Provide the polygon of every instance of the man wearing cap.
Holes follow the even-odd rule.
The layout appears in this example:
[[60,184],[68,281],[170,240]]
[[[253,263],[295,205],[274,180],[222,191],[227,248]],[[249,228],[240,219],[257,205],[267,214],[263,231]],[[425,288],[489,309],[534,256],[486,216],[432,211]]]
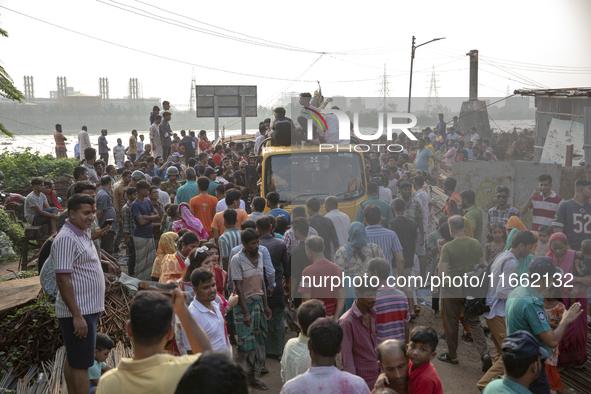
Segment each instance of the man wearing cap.
[[500,394],[511,393],[522,394],[531,393],[528,387],[540,377],[544,365],[542,358],[548,358],[550,355],[547,350],[540,346],[533,335],[526,331],[520,330],[506,337],[502,343],[502,356],[505,374],[503,378],[494,381],[487,385],[484,394]]
[[[555,285],[561,286],[561,284],[552,282],[563,275],[562,271],[554,266],[552,259],[545,257],[538,257],[531,262],[528,268],[528,277],[531,283],[537,278],[541,278],[535,282],[536,288],[529,286],[518,286],[510,293],[506,303],[505,318],[507,329],[507,339],[512,334],[521,330],[531,333],[535,338],[540,346],[546,350],[548,355],[552,354],[552,349],[558,346],[564,335],[569,324],[578,318],[582,312],[580,303],[574,303],[563,315],[561,321],[556,329],[552,331],[543,307],[544,297],[540,294],[548,290],[555,290]],[[530,384],[529,389],[532,393],[551,393],[545,369],[544,361],[548,356],[542,355],[542,365],[539,377]],[[545,278],[550,278],[547,284]]]
[[187,179],[186,183],[182,186],[178,188],[175,200],[176,204],[187,203],[188,205],[191,199],[199,194],[199,190],[196,181],[196,173],[194,168],[189,168],[185,171],[185,175]]
[[166,176],[168,177],[168,181],[161,184],[161,190],[162,190],[169,194],[171,201],[175,201],[177,191],[181,186],[178,181],[179,171],[177,167],[171,165],[166,171]]
[[208,194],[215,197],[216,196],[215,191],[216,187],[219,185],[215,180],[217,177],[217,173],[215,169],[211,168],[206,168],[204,173],[205,177],[209,179],[210,184],[207,192]]

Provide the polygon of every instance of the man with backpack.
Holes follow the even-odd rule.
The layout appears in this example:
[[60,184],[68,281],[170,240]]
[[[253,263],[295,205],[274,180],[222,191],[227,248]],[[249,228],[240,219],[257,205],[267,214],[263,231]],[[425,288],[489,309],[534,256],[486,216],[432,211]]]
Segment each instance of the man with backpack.
[[537,240],[534,234],[529,231],[523,230],[517,233],[512,240],[510,249],[498,255],[488,268],[489,274],[491,279],[486,287],[488,290],[486,296],[486,305],[490,310],[483,313],[490,331],[492,340],[496,348],[497,352],[493,365],[477,383],[477,387],[481,390],[491,381],[498,376],[504,374],[502,358],[502,344],[507,332],[505,321],[505,307],[507,298],[513,289],[512,283],[519,279],[518,274],[518,268],[519,264],[518,259],[525,258],[530,254],[533,247]]
[[[464,218],[458,214],[447,219],[451,235],[454,239],[444,245],[441,251],[439,266],[439,274],[443,279],[442,284],[443,312],[446,330],[446,336],[448,351],[436,357],[441,361],[457,365],[458,330],[461,311],[464,304],[462,280],[460,284],[458,277],[463,279],[466,274],[473,271],[475,267],[483,257],[482,247],[478,241],[465,235],[465,225]],[[488,352],[485,335],[478,316],[465,310],[464,317],[466,323],[470,328],[477,348],[481,356],[483,373],[487,371],[492,365],[492,360]]]

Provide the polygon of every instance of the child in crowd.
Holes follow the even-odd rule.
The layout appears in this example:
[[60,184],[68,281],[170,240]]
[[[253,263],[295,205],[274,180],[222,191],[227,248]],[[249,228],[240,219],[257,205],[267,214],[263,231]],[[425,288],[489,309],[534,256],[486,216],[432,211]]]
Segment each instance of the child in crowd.
[[485,261],[487,265],[490,265],[498,255],[502,252],[506,245],[507,234],[505,227],[501,223],[497,222],[490,223],[489,229],[487,235],[487,242],[485,245]]
[[438,375],[431,361],[436,355],[436,349],[438,342],[437,332],[432,328],[421,326],[417,326],[411,331],[410,340],[408,344],[409,368],[409,372],[408,376],[409,380],[408,388],[411,393],[432,394],[443,394],[442,384]]
[[535,257],[545,257],[549,250],[550,242],[550,238],[553,232],[551,227],[546,225],[541,225],[538,230],[538,242],[534,253]]
[[114,345],[111,339],[103,333],[96,333],[95,358],[94,365],[88,369],[88,373],[90,381],[90,385],[91,389],[90,393],[93,394],[96,392],[100,377],[106,372],[113,368],[107,365],[106,362],[110,352]]
[[[591,239],[584,239],[581,244],[581,253],[576,253],[574,261],[573,273],[574,277],[583,277],[591,275]],[[580,297],[579,293],[586,291],[587,287],[584,284],[574,283],[571,291],[570,292],[570,296],[574,298]]]
[[[560,322],[565,311],[565,307],[558,299],[554,298],[555,294],[544,294],[544,298],[543,307],[546,313],[549,325],[552,329],[556,329]],[[563,385],[557,368],[557,364],[559,351],[558,347],[553,349],[552,356],[546,359],[545,364],[546,372],[552,393],[560,392],[563,391]]]

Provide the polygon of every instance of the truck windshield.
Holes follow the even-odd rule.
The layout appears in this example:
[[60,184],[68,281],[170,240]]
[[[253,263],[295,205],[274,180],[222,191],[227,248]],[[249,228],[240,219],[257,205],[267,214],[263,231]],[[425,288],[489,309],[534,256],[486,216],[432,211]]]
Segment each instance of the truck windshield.
[[358,153],[340,152],[314,152],[310,153],[303,153],[272,155],[267,158],[265,164],[265,192],[277,191],[280,196],[280,204],[297,205],[304,204],[307,199],[313,196],[323,198],[332,195],[337,197],[339,201],[348,201],[362,197],[365,193],[365,185],[361,157]]

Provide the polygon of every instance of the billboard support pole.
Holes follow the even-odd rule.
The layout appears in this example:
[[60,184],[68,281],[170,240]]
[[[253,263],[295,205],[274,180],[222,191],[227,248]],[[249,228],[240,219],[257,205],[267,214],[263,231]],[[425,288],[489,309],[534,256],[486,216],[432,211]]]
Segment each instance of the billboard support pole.
[[246,133],[246,122],[245,105],[246,97],[243,95],[241,95],[241,135],[245,135]]
[[214,104],[214,123],[215,139],[216,141],[219,137],[219,119],[218,102],[218,98],[215,94],[213,98]]

